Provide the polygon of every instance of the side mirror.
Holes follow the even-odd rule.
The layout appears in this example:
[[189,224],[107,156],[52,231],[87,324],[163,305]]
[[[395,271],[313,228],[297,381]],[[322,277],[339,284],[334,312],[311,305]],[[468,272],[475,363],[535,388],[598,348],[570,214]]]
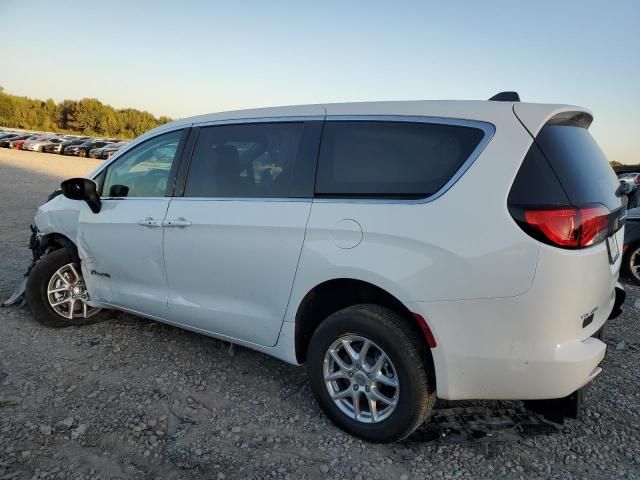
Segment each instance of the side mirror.
[[128,186],[115,184],[117,185],[112,185],[109,190],[109,196],[115,198],[124,197],[128,196],[129,188]]
[[617,197],[621,197],[624,195],[630,195],[635,190],[636,186],[631,183],[623,181],[620,181],[620,184],[616,192]]
[[97,191],[97,185],[93,180],[84,178],[72,178],[62,182],[61,185],[62,192],[65,197],[74,200],[84,200],[89,206],[93,213],[99,213],[101,209],[101,201]]

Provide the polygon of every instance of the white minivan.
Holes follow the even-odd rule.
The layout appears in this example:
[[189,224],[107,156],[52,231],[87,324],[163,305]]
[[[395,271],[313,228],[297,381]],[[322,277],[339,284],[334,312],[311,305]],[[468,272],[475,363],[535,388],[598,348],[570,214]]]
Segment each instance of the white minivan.
[[605,321],[618,310],[624,294],[617,286],[625,211],[615,174],[587,130],[593,117],[585,108],[522,103],[508,92],[490,101],[413,101],[315,105],[228,112],[178,120],[150,131],[117,152],[87,178],[63,181],[61,192],[38,209],[32,241],[34,256],[25,296],[36,320],[56,328],[98,320],[101,308],[121,310],[242,345],[295,364],[307,364],[310,384],[323,411],[342,429],[370,441],[387,442],[405,438],[426,420],[438,399],[577,399],[577,392],[599,374],[607,346],[598,337]]

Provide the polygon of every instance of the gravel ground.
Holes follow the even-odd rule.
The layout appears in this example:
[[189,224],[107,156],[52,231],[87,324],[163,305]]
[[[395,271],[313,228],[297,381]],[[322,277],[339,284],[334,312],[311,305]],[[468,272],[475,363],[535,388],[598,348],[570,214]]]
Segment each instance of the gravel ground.
[[[605,339],[610,348],[602,372],[589,390],[582,420],[565,422],[555,433],[542,435],[486,435],[478,439],[447,436],[434,439],[425,433],[429,426],[405,442],[393,445],[372,445],[350,437],[333,426],[319,410],[306,383],[306,371],[239,347],[231,354],[227,343],[116,312],[109,321],[82,328],[51,330],[34,323],[27,309],[8,308],[0,310],[0,479],[90,479],[161,478],[165,479],[298,478],[406,479],[421,478],[607,478],[640,478],[640,333],[640,289],[627,284],[629,295],[624,315],[608,323]],[[1,150],[0,155],[0,199],[4,208],[0,213],[0,299],[8,296],[28,264],[29,252],[25,246],[34,210],[64,177],[86,174],[97,162],[51,155]],[[474,406],[490,413],[503,408],[520,408],[519,402],[452,402],[442,407]]]

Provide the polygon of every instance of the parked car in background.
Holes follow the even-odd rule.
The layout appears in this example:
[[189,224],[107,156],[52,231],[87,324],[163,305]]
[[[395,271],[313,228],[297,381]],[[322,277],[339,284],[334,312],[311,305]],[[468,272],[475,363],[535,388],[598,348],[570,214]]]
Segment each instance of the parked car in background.
[[10,148],[12,142],[15,141],[25,140],[29,138],[30,138],[31,134],[25,134],[23,135],[19,135],[15,137],[7,137],[9,138],[4,137],[0,138],[0,147],[6,148]]
[[60,144],[46,146],[44,150],[49,153],[54,153],[63,154],[66,147],[71,146],[79,145],[86,142],[91,139],[88,137],[80,137],[73,139],[68,139],[64,141]]
[[100,307],[123,310],[249,347],[295,364],[307,364],[309,382],[322,411],[342,429],[370,441],[387,442],[406,438],[430,416],[438,397],[449,400],[480,399],[538,400],[557,416],[577,415],[581,389],[600,374],[607,345],[597,337],[625,296],[619,283],[625,209],[616,192],[620,184],[588,129],[593,119],[590,111],[574,106],[520,103],[517,94],[503,93],[495,101],[374,102],[284,107],[222,113],[178,120],[148,132],[85,179],[73,178],[62,183],[62,193],[38,208],[32,242],[35,258],[26,287],[26,299],[36,320],[51,327],[77,326],[100,317]]
[[[628,201],[627,206],[628,210],[630,210],[640,206],[640,185],[634,183],[632,184],[626,184],[630,190],[627,195]],[[622,181],[621,184],[625,184]]]
[[640,185],[640,173],[628,173],[619,177],[619,180],[623,182],[637,184],[635,185]]
[[635,283],[640,285],[640,207],[636,207],[628,211],[625,229],[625,237],[623,251],[623,258],[622,271]]
[[33,140],[27,140],[23,146],[23,150],[42,152],[45,146],[53,144],[55,145],[60,144],[64,141],[58,137],[52,136],[46,136],[41,138]]
[[108,142],[101,140],[89,140],[77,145],[73,145],[69,146],[64,149],[64,154],[83,157],[87,157],[91,149],[96,148],[102,147],[108,144]]
[[33,144],[41,145],[44,141],[48,140],[53,137],[49,134],[37,134],[34,138],[30,138],[25,141],[22,147],[22,150],[38,151],[36,146],[35,150],[31,145]]
[[97,158],[104,159],[108,159],[120,149],[129,143],[130,142],[126,142],[122,141],[121,142],[115,143],[111,145],[104,147],[101,152],[99,157]]
[[119,142],[115,143],[111,143],[104,146],[100,148],[92,149],[89,156],[92,158],[103,159],[107,159],[123,146],[127,144],[127,142]]
[[22,135],[20,133],[10,132],[6,132],[2,134],[0,134],[0,140],[11,140],[20,136]]
[[58,146],[64,143],[64,139],[61,137],[57,137],[55,138],[51,138],[47,140],[43,143],[41,147],[40,152],[45,152],[47,147],[52,146]]
[[107,144],[101,147],[92,148],[89,152],[88,158],[99,158],[102,153],[103,149],[113,145],[113,143],[107,143]]
[[34,140],[40,137],[40,135],[32,135],[28,137],[21,139],[15,139],[10,142],[9,148],[13,149],[22,150],[25,143],[30,140]]

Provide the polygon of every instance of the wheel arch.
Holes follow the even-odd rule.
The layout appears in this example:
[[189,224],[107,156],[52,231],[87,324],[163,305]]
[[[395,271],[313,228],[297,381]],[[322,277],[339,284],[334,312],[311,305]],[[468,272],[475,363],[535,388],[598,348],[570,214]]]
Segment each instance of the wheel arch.
[[412,312],[395,296],[384,289],[369,282],[352,278],[336,278],[322,282],[311,289],[303,298],[298,307],[295,317],[295,351],[296,361],[300,364],[305,363],[310,340],[317,327],[330,315],[349,306],[360,304],[375,304],[388,308],[397,313],[424,342],[426,356],[429,364],[433,369],[433,357],[429,348],[436,346],[432,334],[425,320],[419,315]]
[[[56,232],[51,233],[47,234],[40,237],[36,248],[40,254],[39,256],[49,251],[61,249],[65,249],[71,256],[74,262],[81,265],[81,261],[79,256],[78,249],[74,242],[64,235]],[[33,253],[36,253],[35,248]]]

